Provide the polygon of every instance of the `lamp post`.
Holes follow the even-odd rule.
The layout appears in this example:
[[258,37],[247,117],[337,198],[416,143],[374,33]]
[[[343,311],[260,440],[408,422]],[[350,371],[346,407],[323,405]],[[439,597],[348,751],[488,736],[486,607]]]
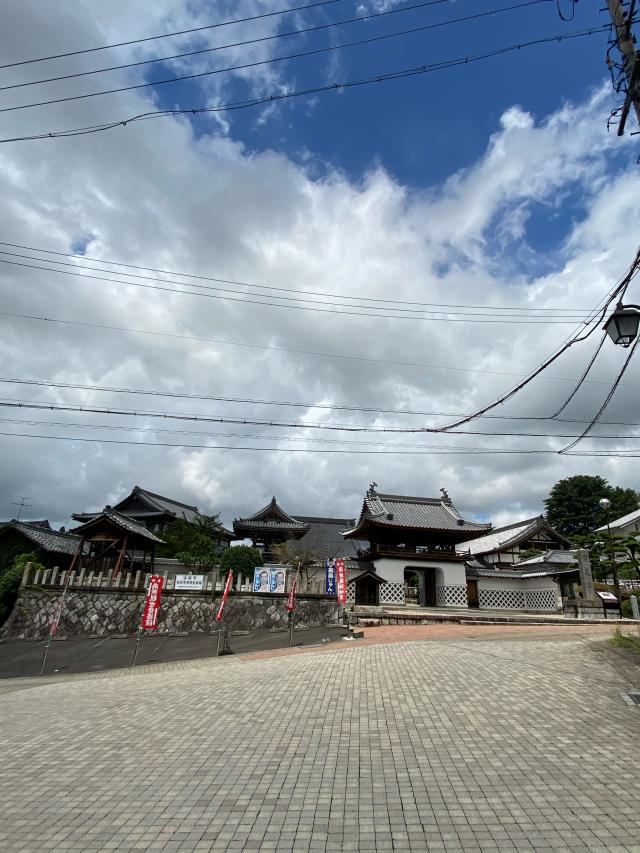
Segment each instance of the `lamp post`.
[[[605,497],[599,500],[599,505],[605,515],[605,521],[607,528],[609,543],[610,547],[611,545],[610,514],[611,501]],[[612,572],[613,576],[615,593],[618,600],[619,607],[621,603],[620,594],[620,586],[618,574],[618,569],[616,559],[616,554],[614,549],[612,556]]]
[[616,308],[603,327],[612,340],[616,345],[620,345],[627,349],[637,337],[640,323],[640,306],[634,304],[624,305],[619,301]]

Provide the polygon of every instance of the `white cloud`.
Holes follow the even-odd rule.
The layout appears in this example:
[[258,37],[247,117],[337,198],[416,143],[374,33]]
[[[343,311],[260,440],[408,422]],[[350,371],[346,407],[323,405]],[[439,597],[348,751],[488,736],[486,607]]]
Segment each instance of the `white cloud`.
[[[580,105],[568,105],[539,124],[518,105],[505,112],[481,159],[426,193],[401,185],[379,166],[357,181],[332,168],[319,170],[312,151],[301,166],[276,151],[250,152],[225,129],[195,139],[188,121],[161,120],[93,137],[0,147],[1,239],[65,251],[81,236],[94,235],[87,254],[148,266],[325,293],[404,301],[588,309],[613,284],[632,257],[631,223],[637,223],[640,178],[635,171],[617,177],[609,168],[615,139],[602,128],[603,94],[597,93]],[[569,327],[420,322],[318,313],[183,296],[1,265],[2,310],[346,356],[335,359],[1,318],[0,353],[4,375],[185,393],[310,402],[308,410],[1,385],[1,397],[320,423],[418,426],[435,418],[320,409],[319,404],[440,412],[465,412],[499,394],[515,377],[480,372],[525,373],[569,333]],[[444,486],[464,511],[501,520],[541,512],[541,500],[560,475],[593,470],[625,485],[637,486],[637,467],[627,462],[539,456],[424,456],[214,451],[53,442],[2,437],[0,515],[8,515],[16,493],[30,495],[35,514],[62,521],[71,512],[115,500],[135,483],[222,512],[225,519],[257,509],[275,493],[291,512],[344,515],[357,513],[363,491],[373,478],[383,490],[435,495]],[[50,32],[38,21],[35,3],[14,4],[18,36],[7,47],[9,60],[64,44],[98,43],[126,30],[140,32],[140,4],[120,3],[116,12],[104,6],[85,18],[66,13]],[[587,214],[539,271],[522,274],[512,256],[527,230],[527,213],[534,203],[556,208],[564,192],[578,188]],[[320,448],[313,440],[327,435],[311,428],[294,433],[267,427],[209,425],[210,431],[246,437],[213,436],[211,443],[249,445],[251,434],[269,435],[256,446]],[[6,410],[2,417],[207,431],[207,424]],[[9,114],[10,129],[95,121],[103,108],[89,103],[56,107],[44,114]],[[547,377],[504,412],[550,413],[572,385]],[[148,32],[205,20],[178,1],[155,4],[144,26]],[[545,446],[545,439],[429,436],[408,441],[435,446]],[[50,432],[93,437],[203,443],[203,436],[91,431],[68,426]],[[569,411],[570,417],[585,418],[606,392],[606,385],[590,384]],[[557,366],[550,377],[579,376],[587,348]],[[621,354],[609,347],[594,378],[607,381],[621,361]],[[620,394],[611,410],[612,419],[634,420],[632,395]],[[150,107],[145,95],[136,92],[117,101],[124,115]],[[47,432],[45,426],[0,424],[0,431]],[[362,358],[437,365],[433,368],[369,363]],[[479,429],[506,429],[510,421],[482,420]],[[490,231],[503,218],[502,245]],[[375,436],[354,433],[348,441],[374,440]]]

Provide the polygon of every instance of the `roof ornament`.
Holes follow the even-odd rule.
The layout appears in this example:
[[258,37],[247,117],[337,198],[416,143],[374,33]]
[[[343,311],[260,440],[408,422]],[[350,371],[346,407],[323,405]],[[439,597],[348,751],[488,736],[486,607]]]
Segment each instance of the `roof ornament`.
[[376,489],[378,485],[377,482],[373,481],[374,482],[371,482],[367,491],[367,495],[372,495],[376,494]]
[[442,494],[442,501],[443,503],[451,505],[452,502],[450,497],[446,489],[442,488],[441,487],[440,491]]

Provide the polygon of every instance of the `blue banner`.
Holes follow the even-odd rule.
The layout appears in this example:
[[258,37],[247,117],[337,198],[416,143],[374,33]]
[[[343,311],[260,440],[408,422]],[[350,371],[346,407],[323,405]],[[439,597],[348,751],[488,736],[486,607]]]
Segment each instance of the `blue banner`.
[[326,577],[325,594],[328,596],[336,596],[336,581],[335,562],[333,558],[328,558],[326,562]]

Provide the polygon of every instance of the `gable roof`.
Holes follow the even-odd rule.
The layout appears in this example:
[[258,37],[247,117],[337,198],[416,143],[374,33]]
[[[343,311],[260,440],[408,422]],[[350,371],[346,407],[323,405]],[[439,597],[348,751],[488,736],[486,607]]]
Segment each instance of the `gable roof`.
[[372,526],[383,528],[400,528],[418,530],[477,532],[491,530],[491,524],[471,522],[462,517],[446,494],[440,498],[421,497],[378,493],[370,487],[364,499],[359,518],[355,526],[342,532],[346,538],[367,538],[364,534],[365,527]]
[[235,519],[233,523],[234,532],[238,535],[242,531],[272,530],[277,531],[289,531],[301,534],[309,531],[309,524],[301,521],[288,514],[277,502],[274,495],[271,501],[259,511],[245,518]]
[[515,564],[518,567],[542,565],[564,565],[571,564],[576,562],[575,550],[548,550],[545,553],[522,560]]
[[119,512],[110,506],[106,506],[96,517],[75,529],[73,533],[84,538],[90,538],[91,531],[104,521],[108,521],[124,532],[157,544],[164,544],[164,541],[151,532],[147,527],[131,518]]
[[628,524],[636,522],[640,522],[640,509],[639,509],[609,522],[609,525],[606,524],[596,529],[596,532],[602,532],[607,531],[608,526],[613,529],[618,529],[627,525]]
[[0,525],[0,529],[7,528],[13,529],[32,542],[35,546],[48,552],[69,555],[75,554],[81,541],[80,538],[70,533],[55,531],[50,528],[47,522],[24,522],[13,520]]
[[157,512],[170,514],[177,518],[192,522],[196,520],[200,515],[198,508],[146,490],[136,485],[133,489],[130,495],[115,505],[114,509],[121,511],[126,508],[127,503],[136,499],[144,505],[147,505],[152,512]]
[[342,530],[355,524],[355,519],[296,516],[297,520],[310,526],[308,530],[299,540],[290,543],[291,552],[295,553],[306,551],[311,551],[318,554],[319,558],[334,557],[355,557],[359,546],[364,547],[365,543],[361,543],[354,539],[345,540],[342,535]]
[[474,556],[479,556],[502,551],[526,541],[534,534],[540,532],[548,533],[556,541],[569,547],[572,543],[549,525],[543,515],[535,517],[492,530],[490,534],[466,541],[456,545],[456,550],[460,553],[466,552]]

